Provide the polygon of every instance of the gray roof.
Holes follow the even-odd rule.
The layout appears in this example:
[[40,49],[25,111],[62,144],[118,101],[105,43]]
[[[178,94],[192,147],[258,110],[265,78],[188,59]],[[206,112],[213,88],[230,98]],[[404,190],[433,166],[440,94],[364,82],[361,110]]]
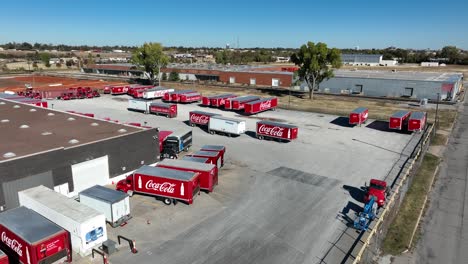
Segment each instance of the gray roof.
[[353,71],[351,70],[334,70],[334,78],[355,78],[378,79],[400,80],[423,81],[448,82],[456,82],[462,78],[462,74],[453,72],[440,73],[432,72],[420,72],[398,71],[395,72],[391,71],[382,71],[360,70]]
[[83,223],[96,217],[96,216],[103,215],[94,209],[89,207],[63,195],[56,192],[42,185],[22,191],[20,192],[44,205],[53,210],[69,218],[74,220],[79,223]]
[[236,101],[243,102],[247,101],[256,100],[260,98],[259,96],[242,96],[240,97],[232,98],[231,101]]
[[0,214],[0,223],[8,229],[26,241],[31,244],[35,243],[58,233],[65,230],[41,215],[28,208],[22,206],[17,208],[11,209]]
[[359,107],[350,112],[353,113],[359,113],[363,112],[369,108],[363,107]]
[[95,185],[95,186],[89,188],[79,193],[80,197],[82,195],[90,197],[104,201],[112,204],[120,201],[125,199],[125,198],[129,196],[125,193],[111,189],[99,185]]
[[167,108],[173,105],[173,104],[166,103],[160,102],[153,102],[149,105],[152,106],[167,107]]
[[178,167],[188,169],[190,169],[202,171],[208,171],[212,170],[215,166],[216,165],[211,164],[195,162],[186,160],[166,159],[162,160],[164,161],[158,162],[158,166],[161,165],[174,167]]
[[226,117],[219,115],[211,117],[214,118],[222,120],[230,121],[239,123],[241,122],[245,122],[245,120],[238,119]]
[[174,179],[176,180],[189,181],[197,174],[193,172],[177,171],[179,170],[177,170],[155,167],[144,165],[135,171],[134,174],[140,174],[157,177]]
[[208,151],[197,151],[191,154],[194,155],[205,156],[210,157],[216,157],[218,154],[218,152]]
[[208,98],[213,99],[221,98],[234,95],[235,94],[220,94],[218,95],[208,96]]
[[411,116],[410,114],[410,119],[423,119],[426,115],[426,113],[424,112],[412,112]]
[[201,150],[221,150],[225,149],[225,146],[219,145],[205,145],[201,147]]
[[192,129],[188,128],[176,128],[175,130],[174,128],[172,134],[169,135],[169,137],[180,137],[192,131]]
[[201,111],[195,110],[197,111],[190,111],[190,113],[194,113],[202,115],[212,116],[219,115],[219,114],[209,112]]
[[[276,74],[293,75],[292,72],[283,71],[267,70],[273,66],[269,65],[234,65],[212,64],[197,64],[169,63],[166,68],[173,69],[179,69],[183,71],[184,69],[197,70],[207,70],[227,72],[247,72],[259,74],[269,74],[273,73]],[[209,73],[204,74],[202,73],[196,73],[202,75],[213,75]]]
[[405,110],[401,110],[396,112],[390,117],[399,118],[401,118],[405,116],[409,113],[411,112],[406,110]]
[[283,127],[290,128],[290,129],[297,128],[297,126],[284,123],[278,122],[276,122],[264,120],[262,121],[258,121],[257,123],[261,124],[265,124],[267,125]]
[[185,156],[181,159],[184,160],[195,162],[205,163],[209,160],[208,158],[198,157]]
[[254,104],[256,103],[268,101],[274,99],[273,97],[268,97],[270,98],[263,98],[253,101],[248,102],[245,104]]

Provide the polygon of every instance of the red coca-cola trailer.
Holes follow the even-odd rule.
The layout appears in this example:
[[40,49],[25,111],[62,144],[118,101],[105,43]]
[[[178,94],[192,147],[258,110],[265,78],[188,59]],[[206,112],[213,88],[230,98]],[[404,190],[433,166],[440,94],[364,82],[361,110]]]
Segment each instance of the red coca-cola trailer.
[[156,166],[164,168],[177,170],[191,172],[196,172],[200,174],[200,188],[209,192],[213,192],[214,186],[218,184],[218,169],[216,165],[203,163],[195,162],[185,160],[165,159],[162,161],[158,162]]
[[192,90],[177,90],[179,91],[168,92],[163,95],[162,100],[165,101],[173,101],[173,98],[177,100],[179,99],[178,95],[182,93],[186,93],[195,92]]
[[409,117],[411,114],[411,112],[406,110],[402,110],[395,113],[390,117],[389,122],[389,129],[392,129],[401,130],[405,127]]
[[202,151],[200,150],[185,156],[197,157],[201,157],[210,159],[210,163],[215,165],[219,168],[218,169],[222,167],[222,163],[221,154],[220,152],[206,151]]
[[362,107],[360,107],[355,109],[350,113],[349,118],[349,124],[354,125],[352,124],[356,124],[360,125],[366,122],[368,118],[368,108]]
[[202,97],[202,95],[198,92],[193,92],[191,93],[184,93],[179,95],[179,102],[184,103],[200,102]]
[[261,98],[258,96],[245,96],[241,97],[238,97],[230,100],[230,105],[232,110],[240,110],[244,109],[244,105],[249,102],[258,100]]
[[200,125],[203,126],[208,126],[210,118],[211,117],[219,114],[212,113],[200,111],[190,111],[189,114],[189,124],[192,126]]
[[154,102],[150,104],[149,111],[150,113],[158,115],[164,115],[169,118],[173,118],[177,116],[177,105],[175,104],[162,103],[158,102]]
[[64,258],[68,262],[72,262],[70,236],[68,232],[54,223],[32,210],[25,207],[19,207],[4,212],[0,214],[0,227],[1,239],[0,248],[9,256],[13,263],[21,262],[26,264],[53,263]]
[[175,102],[180,102],[180,99],[182,94],[188,94],[195,93],[195,91],[191,90],[184,90],[180,91],[177,91],[173,93],[171,93],[171,97],[170,101]]
[[203,96],[201,100],[201,105],[204,106],[210,106],[210,99],[214,96]]
[[134,86],[129,88],[127,93],[135,98],[143,98],[143,96],[146,90],[153,88],[153,86],[149,85],[137,85],[139,86]]
[[215,96],[214,97],[210,99],[210,105],[213,107],[220,107],[225,105],[226,100],[237,97],[237,95],[231,94],[223,94]]
[[276,108],[278,104],[278,98],[276,97],[273,97],[269,98],[265,98],[245,103],[244,106],[244,110],[246,114],[254,114],[265,111],[270,110],[276,110]]
[[119,95],[126,94],[128,91],[128,86],[112,86],[111,89],[111,95]]
[[256,125],[256,130],[257,138],[261,140],[265,138],[276,139],[282,140],[289,141],[296,139],[298,135],[298,127],[293,125],[283,123],[268,121],[258,121]]
[[170,88],[158,86],[159,87],[152,88],[144,91],[143,98],[145,99],[149,99],[162,98],[165,94],[170,92],[174,92],[174,88]]
[[9,264],[9,261],[8,257],[4,252],[0,250],[0,264]]
[[427,118],[427,116],[425,112],[412,112],[412,113],[409,118],[408,123],[408,131],[414,131],[419,132],[417,131],[422,131],[425,129]]
[[221,166],[224,166],[224,158],[226,151],[226,147],[221,145],[203,145],[200,150],[203,151],[208,151],[219,152],[221,156]]
[[192,204],[195,197],[200,191],[200,180],[199,173],[195,172],[190,172],[143,165],[132,174],[117,183],[117,190],[125,192],[131,196],[135,193],[139,193],[154,196],[158,198],[162,198],[163,202],[167,205],[175,203],[179,200]]

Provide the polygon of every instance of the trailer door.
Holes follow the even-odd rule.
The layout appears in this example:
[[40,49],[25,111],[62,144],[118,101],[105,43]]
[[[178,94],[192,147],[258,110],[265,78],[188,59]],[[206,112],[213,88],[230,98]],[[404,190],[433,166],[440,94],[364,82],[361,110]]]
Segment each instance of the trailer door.
[[78,194],[79,192],[95,185],[106,185],[109,178],[109,171],[108,156],[106,156],[83,162],[72,165],[72,172],[74,187],[73,193]]

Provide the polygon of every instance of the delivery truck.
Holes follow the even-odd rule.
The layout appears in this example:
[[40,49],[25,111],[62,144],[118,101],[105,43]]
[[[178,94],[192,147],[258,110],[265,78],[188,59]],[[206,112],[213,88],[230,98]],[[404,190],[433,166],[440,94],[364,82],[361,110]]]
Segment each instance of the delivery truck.
[[256,135],[259,140],[266,139],[274,139],[282,141],[290,141],[296,139],[298,134],[298,126],[283,123],[268,121],[258,121],[256,125]]
[[224,158],[226,151],[226,147],[221,145],[203,145],[200,150],[203,151],[209,151],[216,152],[220,153],[221,163],[221,167],[224,166]]
[[88,206],[105,215],[106,221],[114,228],[122,224],[127,222],[131,218],[130,211],[129,196],[125,193],[121,192],[101,186],[95,185],[79,193],[79,199],[80,203]]
[[173,158],[178,158],[178,154],[183,151],[187,151],[192,145],[192,130],[188,129],[178,129],[180,130],[175,130],[169,135],[166,138],[163,142],[163,149],[161,153],[161,159],[168,158],[175,159]]
[[359,125],[363,124],[367,121],[368,117],[368,108],[362,107],[361,107],[354,109],[349,115],[349,124],[354,125]]
[[204,151],[200,150],[198,151],[197,151],[187,155],[187,156],[196,157],[208,158],[211,164],[215,165],[219,170],[222,166],[221,152],[209,151]]
[[152,102],[149,107],[149,112],[152,114],[160,115],[164,115],[169,118],[173,118],[177,116],[177,105],[175,104],[171,104],[159,102]]
[[406,110],[400,110],[392,115],[389,120],[389,129],[403,130],[403,129],[407,127],[408,120],[410,115],[411,115],[411,112]]
[[170,88],[158,86],[159,87],[152,88],[145,91],[144,90],[143,97],[145,99],[152,99],[161,98],[167,93],[174,92],[174,88]]
[[200,111],[190,111],[189,114],[189,124],[193,127],[197,125],[204,126],[208,126],[209,121],[212,116],[219,115],[219,114],[212,113],[208,112]]
[[166,205],[175,204],[179,201],[183,201],[192,204],[195,197],[200,191],[200,182],[199,173],[195,172],[189,172],[163,168],[157,167],[153,167],[144,165],[122,180],[117,183],[116,189],[132,196],[134,194],[143,194],[153,196],[158,199],[161,199]]
[[208,192],[213,192],[214,186],[218,184],[218,169],[215,165],[184,160],[179,160],[168,159],[158,162],[156,166],[158,167],[177,170],[189,172],[195,172],[199,173],[200,189],[204,190]]
[[277,104],[278,106],[278,101],[277,97],[273,97],[269,98],[265,98],[253,101],[248,102],[244,104],[244,112],[247,114],[254,114],[270,110],[276,110]]
[[98,212],[98,211],[54,191],[42,185],[25,190],[18,193],[19,200],[19,204],[35,211],[66,230],[70,233],[72,249],[76,252],[83,256],[91,254],[91,249],[101,244],[107,240],[106,220],[104,214]]
[[234,135],[238,136],[243,133],[245,133],[246,128],[246,124],[244,120],[237,119],[220,116],[219,115],[217,116],[212,116],[209,123],[208,127],[208,131],[210,134],[221,133],[230,136]]
[[134,111],[146,113],[149,113],[150,105],[151,105],[151,101],[149,101],[141,99],[129,99],[128,102],[128,108],[126,108],[130,111]]
[[[34,211],[22,206],[11,209],[0,214],[0,232],[1,236],[0,249],[10,256],[11,263],[38,264],[44,264],[55,263],[61,261],[71,262],[72,260],[70,237],[69,233],[61,227]],[[0,258],[0,263],[8,263],[8,257],[5,262],[5,253]]]

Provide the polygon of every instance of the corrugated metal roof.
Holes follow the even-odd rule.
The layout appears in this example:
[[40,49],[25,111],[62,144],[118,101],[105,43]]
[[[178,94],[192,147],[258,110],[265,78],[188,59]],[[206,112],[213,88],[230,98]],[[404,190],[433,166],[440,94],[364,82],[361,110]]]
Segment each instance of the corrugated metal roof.
[[216,166],[212,164],[211,164],[195,162],[186,160],[167,159],[163,159],[165,160],[158,162],[157,166],[161,165],[162,166],[181,167],[179,168],[192,169],[202,171],[210,171]]
[[196,174],[197,173],[191,172],[180,171],[176,170],[157,167],[153,167],[145,165],[141,167],[134,172],[134,174],[141,174],[151,176],[180,180],[185,181],[190,181]]
[[367,110],[369,108],[363,107],[359,107],[350,112],[353,113],[361,113]]
[[390,117],[397,118],[401,118],[407,115],[409,115],[407,114],[411,112],[406,110],[405,110],[401,110],[396,112]]
[[410,119],[417,119],[419,120],[424,118],[426,114],[425,112],[412,112],[411,116],[410,114]]
[[201,147],[201,150],[224,150],[225,148],[225,146],[217,145],[205,145]]
[[424,72],[419,72],[397,71],[396,72],[390,71],[376,71],[360,70],[356,71],[348,70],[334,70],[334,78],[356,78],[379,79],[402,80],[425,81],[450,82],[456,82],[462,78],[462,73],[446,73]]
[[125,199],[125,198],[129,196],[125,193],[111,189],[99,185],[95,185],[95,186],[89,188],[79,193],[80,196],[83,195],[97,199],[107,202],[111,204],[118,202]]
[[191,154],[194,155],[203,156],[210,157],[215,157],[219,154],[217,152],[209,151],[197,151]]

